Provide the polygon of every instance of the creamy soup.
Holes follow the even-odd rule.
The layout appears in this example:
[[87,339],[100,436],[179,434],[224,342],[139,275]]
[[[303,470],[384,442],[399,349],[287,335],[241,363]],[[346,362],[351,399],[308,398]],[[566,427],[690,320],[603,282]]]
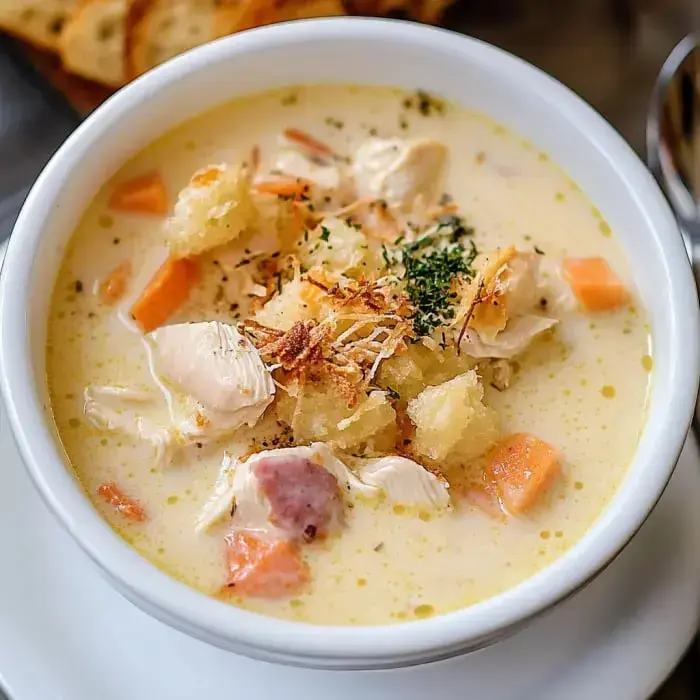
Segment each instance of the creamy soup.
[[70,242],[55,288],[49,324],[48,369],[54,417],[67,457],[96,508],[124,539],[162,570],[206,594],[263,614],[323,624],[377,624],[426,617],[470,605],[515,586],[556,559],[584,534],[614,495],[630,464],[644,421],[651,366],[649,328],[621,250],[601,213],[544,152],[486,117],[423,94],[367,87],[317,86],[271,92],[236,100],[169,132],[128,163],[98,192]]

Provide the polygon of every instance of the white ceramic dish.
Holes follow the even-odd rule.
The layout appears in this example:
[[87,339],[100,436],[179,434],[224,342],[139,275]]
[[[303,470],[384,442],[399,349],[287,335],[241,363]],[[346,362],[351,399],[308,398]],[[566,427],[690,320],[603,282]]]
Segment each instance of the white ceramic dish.
[[[444,658],[481,647],[511,633],[585,584],[613,559],[644,521],[667,483],[679,455],[695,403],[699,370],[697,297],[685,251],[672,214],[651,176],[623,140],[594,112],[563,86],[530,66],[494,48],[448,32],[400,22],[339,19],[293,23],[250,31],[186,54],[133,83],[101,107],[65,144],[39,179],[25,205],[9,246],[0,290],[2,382],[12,427],[32,478],[51,509],[117,589],[150,614],[194,636],[233,651],[263,659],[326,668],[372,668],[408,665]],[[44,370],[45,327],[51,290],[65,245],[81,213],[102,182],[126,160],[162,132],[211,107],[240,94],[301,82],[375,83],[426,89],[488,114],[527,137],[569,172],[602,211],[627,253],[642,300],[652,319],[655,366],[649,418],[628,476],[610,506],[581,541],[552,565],[505,594],[451,614],[401,625],[366,628],[320,627],[261,617],[208,598],[167,577],[128,547],[95,512],[66,466],[51,421]]]
[[689,438],[671,482],[655,510],[621,556],[586,589],[519,633],[482,651],[431,665],[381,672],[341,672],[277,667],[236,656],[182,634],[153,619],[116,594],[70,537],[58,528],[30,482],[11,438],[0,400],[0,532],[13,531],[13,537],[0,537],[0,560],[4,563],[0,583],[0,684],[13,700],[155,700],[230,699],[241,695],[269,700],[384,700],[391,697],[406,700],[464,700],[465,694],[477,700],[646,700],[672,670],[696,630],[700,606],[700,457],[694,440]]

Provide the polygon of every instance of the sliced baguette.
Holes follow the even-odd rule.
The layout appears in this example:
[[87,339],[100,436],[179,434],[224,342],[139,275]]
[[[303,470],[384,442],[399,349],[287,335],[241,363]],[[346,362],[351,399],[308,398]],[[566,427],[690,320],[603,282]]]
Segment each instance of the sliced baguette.
[[342,0],[221,0],[216,22],[218,36],[223,36],[250,28],[274,23],[299,19],[339,16],[347,14],[344,7]]
[[376,16],[382,16],[399,13],[418,21],[429,23],[438,23],[447,9],[456,0],[347,0],[347,3],[353,14]]
[[138,0],[131,6],[127,19],[126,63],[127,69],[127,79],[133,78],[183,52],[216,38],[215,23],[218,0]]
[[78,4],[78,0],[0,0],[0,30],[5,30],[39,47],[57,51],[60,34],[64,26],[72,12]]
[[129,0],[83,0],[64,27],[59,44],[61,58],[66,69],[73,73],[109,86],[118,87],[126,82],[125,52],[126,22]]
[[187,50],[204,43],[249,28],[277,22],[302,18],[345,15],[342,0],[137,0],[129,13],[127,24],[127,77],[134,77]]

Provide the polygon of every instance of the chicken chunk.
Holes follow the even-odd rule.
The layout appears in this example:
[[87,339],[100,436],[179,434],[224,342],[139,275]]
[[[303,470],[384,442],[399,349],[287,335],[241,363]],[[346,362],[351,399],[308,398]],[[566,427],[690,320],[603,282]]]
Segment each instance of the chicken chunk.
[[219,322],[203,322],[199,323],[187,323],[162,327],[151,335],[157,350],[157,370],[163,373],[170,382],[199,402],[208,414],[212,412],[226,421],[229,430],[245,424],[254,425],[273,400],[275,389],[270,373],[263,363],[255,347],[231,325]]
[[377,487],[383,491],[388,501],[399,504],[437,509],[446,509],[450,504],[450,500],[447,483],[414,461],[397,455],[394,455],[370,460],[359,470],[359,477],[366,484]]
[[557,324],[559,319],[541,313],[548,305],[547,298],[543,294],[544,283],[540,270],[540,256],[518,252],[512,247],[497,251],[485,260],[479,272],[466,289],[460,303],[461,309],[455,320],[456,331],[455,337],[464,353],[475,359],[492,358],[511,358],[524,351],[536,337]]
[[110,386],[89,386],[85,388],[83,411],[86,418],[93,426],[99,430],[121,433],[152,444],[154,463],[159,467],[165,466],[172,458],[175,446],[173,432],[166,427],[147,419],[145,415],[153,410],[155,399],[151,394],[122,387]]
[[424,204],[434,203],[439,193],[448,150],[441,142],[433,139],[414,139],[410,140],[373,138],[365,142],[357,151],[353,165],[357,191],[360,197],[384,200],[390,205],[405,209],[412,208],[418,196],[422,196]]
[[463,334],[460,347],[469,356],[476,359],[491,358],[512,358],[521,353],[532,343],[533,339],[556,325],[558,321],[553,318],[531,314],[518,317],[509,321],[505,329],[499,333],[493,340],[483,339],[476,330],[468,328]]

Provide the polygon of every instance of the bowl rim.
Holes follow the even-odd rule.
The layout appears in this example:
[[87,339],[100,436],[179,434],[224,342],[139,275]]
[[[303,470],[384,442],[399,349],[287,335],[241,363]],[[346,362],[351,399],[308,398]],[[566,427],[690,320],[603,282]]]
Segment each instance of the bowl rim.
[[[577,591],[608,565],[638,530],[663,492],[682,448],[693,412],[700,370],[698,304],[689,262],[670,208],[650,174],[634,152],[601,116],[563,85],[526,62],[478,40],[446,30],[403,21],[356,18],[333,18],[286,23],[255,29],[202,46],[163,65],[126,86],[89,117],[56,153],[37,181],[25,203],[8,246],[0,286],[0,378],[12,429],[30,476],[47,505],[118,590],[159,619],[193,635],[252,656],[286,662],[333,667],[377,668],[423,662],[458,654],[470,647],[481,646],[515,628]],[[674,395],[667,408],[676,417],[646,459],[656,461],[660,466],[650,487],[599,535],[593,545],[575,554],[581,540],[555,561],[520,584],[475,605],[429,619],[382,626],[322,626],[262,616],[217,601],[182,584],[156,568],[121,539],[101,517],[71,477],[64,459],[59,459],[32,375],[26,279],[31,279],[34,254],[42,240],[42,218],[61,196],[62,180],[75,165],[78,144],[98,144],[113,125],[138,104],[182,77],[255,48],[332,38],[416,43],[423,51],[452,50],[475,61],[495,63],[526,76],[533,88],[547,95],[568,118],[584,122],[614,154],[627,181],[638,191],[637,206],[644,209],[664,247],[664,260],[672,300],[674,381]]]

